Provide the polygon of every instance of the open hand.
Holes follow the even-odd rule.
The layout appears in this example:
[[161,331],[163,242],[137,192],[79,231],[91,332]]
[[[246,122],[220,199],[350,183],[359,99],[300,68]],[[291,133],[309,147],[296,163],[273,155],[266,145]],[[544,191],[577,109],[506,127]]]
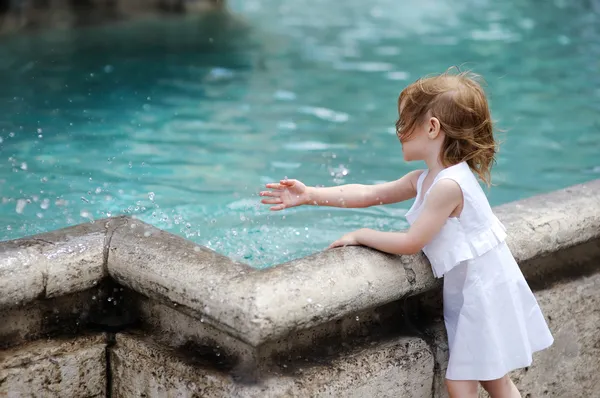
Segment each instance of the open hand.
[[280,183],[272,183],[266,184],[266,188],[272,189],[269,191],[263,191],[258,195],[270,198],[260,200],[263,204],[274,205],[269,210],[276,211],[292,207],[303,205],[308,203],[309,199],[308,189],[305,184],[297,180],[290,179],[280,180]]

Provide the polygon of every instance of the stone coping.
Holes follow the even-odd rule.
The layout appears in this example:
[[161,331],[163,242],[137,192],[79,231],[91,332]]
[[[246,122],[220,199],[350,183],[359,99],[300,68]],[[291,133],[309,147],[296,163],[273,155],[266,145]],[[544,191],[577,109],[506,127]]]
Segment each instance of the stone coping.
[[[0,309],[22,304],[37,299],[54,297],[88,289],[108,275],[119,283],[202,321],[254,347],[281,338],[296,330],[307,329],[373,307],[440,287],[440,280],[434,278],[424,255],[394,256],[361,247],[347,247],[322,252],[265,269],[256,269],[186,240],[129,217],[115,217],[18,240],[0,243]],[[508,244],[520,264],[592,241],[600,240],[600,179],[500,206],[493,209],[509,231]],[[537,270],[537,275],[543,275],[544,270]]]

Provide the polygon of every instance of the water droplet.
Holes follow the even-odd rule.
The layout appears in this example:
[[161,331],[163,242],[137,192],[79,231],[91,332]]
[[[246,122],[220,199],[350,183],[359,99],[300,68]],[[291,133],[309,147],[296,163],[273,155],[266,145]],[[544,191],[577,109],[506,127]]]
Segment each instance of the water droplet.
[[355,320],[356,318],[356,322],[357,321],[361,320],[359,318],[359,316],[356,316]]
[[155,196],[154,192],[149,192],[148,195],[149,200],[153,202],[155,197]]
[[310,303],[312,303],[313,300],[311,298],[307,298],[307,302]]
[[16,208],[16,212],[19,214],[22,214],[26,206],[27,202],[28,201],[24,199],[21,199],[17,200]]
[[86,203],[90,203],[91,202],[84,197],[81,197],[81,200]]
[[28,168],[27,163],[23,162],[20,167],[23,170],[27,170]]
[[13,138],[15,136],[14,132],[10,132],[9,135],[9,137]]
[[110,297],[107,299],[110,303],[112,301],[112,297]]

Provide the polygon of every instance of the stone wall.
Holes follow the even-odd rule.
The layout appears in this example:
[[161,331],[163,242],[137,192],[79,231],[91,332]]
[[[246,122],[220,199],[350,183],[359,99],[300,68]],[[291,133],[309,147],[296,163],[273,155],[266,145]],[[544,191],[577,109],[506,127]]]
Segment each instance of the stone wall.
[[203,13],[209,11],[222,10],[224,6],[223,0],[66,0],[40,0],[36,1],[24,0],[0,0],[0,35],[19,31],[46,28],[68,28],[94,25],[143,17],[150,17],[160,15],[191,13]]
[[[0,244],[0,369],[0,396],[156,397],[444,397],[443,377],[447,358],[447,344],[442,320],[440,280],[434,279],[425,256],[390,256],[367,248],[351,247],[330,250],[260,271],[131,218],[118,217]],[[542,307],[556,340],[551,348],[535,355],[533,367],[512,374],[525,397],[600,397],[600,180],[494,208],[509,230],[509,244]]]

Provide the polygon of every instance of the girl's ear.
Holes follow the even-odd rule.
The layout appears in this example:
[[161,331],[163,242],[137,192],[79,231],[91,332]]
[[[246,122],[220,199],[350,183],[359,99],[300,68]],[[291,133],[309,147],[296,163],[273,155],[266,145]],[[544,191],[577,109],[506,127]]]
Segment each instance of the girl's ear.
[[436,139],[439,135],[441,127],[439,120],[435,117],[431,117],[429,120],[428,125],[428,138],[432,140]]

